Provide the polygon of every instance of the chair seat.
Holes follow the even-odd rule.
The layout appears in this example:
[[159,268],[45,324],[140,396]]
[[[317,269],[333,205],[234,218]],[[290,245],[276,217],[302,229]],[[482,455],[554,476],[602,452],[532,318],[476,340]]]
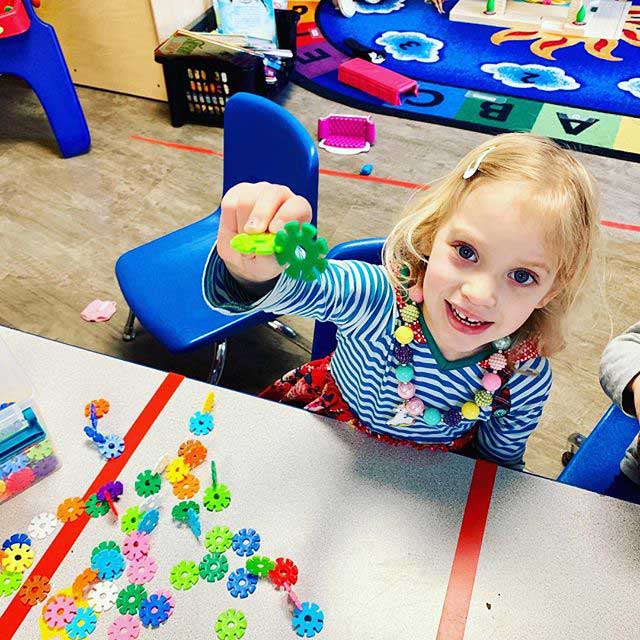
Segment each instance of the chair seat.
[[116,275],[125,299],[129,302],[131,310],[148,331],[171,351],[176,353],[199,347],[207,343],[222,341],[232,334],[251,326],[265,322],[274,317],[263,313],[257,314],[225,315],[212,310],[205,302],[202,294],[201,281],[205,263],[218,232],[219,214],[219,210],[203,219],[129,251],[121,256],[116,263]]
[[603,416],[558,477],[559,482],[620,499],[640,504],[640,488],[621,473],[619,466],[627,448],[638,431],[638,421],[627,416],[613,404]]

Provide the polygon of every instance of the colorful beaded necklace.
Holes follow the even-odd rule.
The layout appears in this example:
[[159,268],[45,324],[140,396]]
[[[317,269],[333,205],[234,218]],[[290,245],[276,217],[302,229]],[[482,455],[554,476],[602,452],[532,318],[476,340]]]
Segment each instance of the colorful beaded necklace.
[[443,413],[437,408],[425,406],[424,402],[416,396],[416,385],[412,382],[414,375],[412,342],[424,344],[427,342],[420,321],[421,313],[417,303],[422,301],[422,292],[418,285],[407,291],[404,287],[396,289],[396,297],[401,323],[394,331],[395,344],[394,355],[398,363],[395,369],[395,374],[398,381],[398,393],[402,401],[394,415],[387,424],[398,427],[411,426],[419,419],[431,426],[445,425],[449,427],[456,427],[463,419],[474,420],[479,417],[481,408],[492,405],[495,393],[507,382],[520,362],[536,357],[538,353],[535,343],[531,340],[525,340],[510,351],[511,338],[507,336],[492,343],[495,352],[480,362],[479,366],[486,370],[481,381],[482,388],[475,393],[473,398],[462,404],[460,408],[451,408]]

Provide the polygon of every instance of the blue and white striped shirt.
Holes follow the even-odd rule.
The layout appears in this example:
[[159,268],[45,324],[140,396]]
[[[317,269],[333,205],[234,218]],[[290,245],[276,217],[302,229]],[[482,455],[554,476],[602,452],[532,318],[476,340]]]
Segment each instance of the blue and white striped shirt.
[[[213,248],[203,275],[203,295],[208,305],[224,313],[237,313],[258,309],[275,314],[289,314],[332,322],[337,326],[337,346],[331,362],[331,372],[346,402],[363,423],[376,432],[421,443],[449,443],[469,430],[476,421],[463,419],[455,428],[444,425],[431,426],[419,419],[410,427],[396,427],[388,425],[401,401],[397,390],[398,382],[394,373],[397,363],[393,354],[395,342],[393,331],[401,322],[395,300],[395,293],[383,267],[358,261],[332,261],[320,279],[306,283],[282,275],[271,291],[258,301],[251,300],[230,274]],[[515,373],[509,381],[511,408],[506,417],[496,417],[488,406],[480,409],[476,447],[483,457],[511,467],[521,468],[527,439],[537,425],[551,387],[551,369],[547,359],[539,357],[523,363],[522,367],[537,374],[533,377]],[[444,412],[451,408],[458,408],[479,390],[484,372],[477,364],[483,357],[450,363],[443,359],[431,336],[427,335],[427,344],[412,343],[416,394],[426,405]]]

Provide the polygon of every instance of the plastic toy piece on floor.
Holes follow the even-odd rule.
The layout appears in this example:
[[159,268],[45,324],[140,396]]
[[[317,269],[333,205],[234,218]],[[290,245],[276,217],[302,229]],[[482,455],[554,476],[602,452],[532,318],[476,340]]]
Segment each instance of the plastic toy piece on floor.
[[98,431],[94,428],[89,426],[85,426],[84,431],[88,438],[90,438],[93,442],[97,444],[101,444],[105,442],[105,436]]
[[197,477],[190,473],[181,480],[173,484],[173,492],[176,497],[182,500],[185,499],[189,499],[196,495],[200,488],[200,483]]
[[204,493],[203,503],[207,510],[219,512],[228,507],[231,501],[231,495],[229,490],[225,484],[219,484],[215,486],[207,488]]
[[223,578],[228,571],[229,567],[227,557],[220,553],[211,553],[205,555],[199,565],[199,571],[201,578],[209,582],[214,582]]
[[107,540],[109,541],[104,541],[95,546],[92,550],[91,556],[92,558],[99,553],[104,550],[113,550],[120,554],[120,547],[116,542],[112,540]]
[[289,583],[285,582],[283,586],[287,592],[289,599],[293,605],[297,609],[301,609],[302,605],[300,601]]
[[105,515],[109,512],[109,503],[105,500],[99,500],[96,494],[92,494],[87,500],[85,504],[85,509],[87,514],[92,518],[98,518]]
[[147,598],[147,592],[143,585],[131,584],[119,591],[116,601],[116,607],[121,614],[137,615],[138,613],[141,602]]
[[276,587],[282,587],[286,581],[291,585],[297,584],[298,576],[298,569],[294,562],[287,558],[277,558],[273,569],[268,574],[271,581]]
[[125,534],[129,534],[137,529],[142,517],[142,513],[137,505],[134,505],[126,510],[121,519],[121,529]]
[[260,535],[253,529],[246,529],[242,528],[233,536],[232,543],[232,547],[236,554],[241,557],[244,556],[248,557],[253,555],[260,547]]
[[197,502],[191,501],[182,501],[174,506],[172,510],[172,515],[173,519],[179,522],[183,523],[187,523],[188,513],[189,509],[192,509],[198,513],[200,512],[200,508]]
[[364,152],[368,152],[375,141],[376,131],[372,116],[330,114],[318,120],[318,133],[319,147],[337,155],[351,155]]
[[194,561],[181,561],[173,567],[170,573],[170,581],[173,587],[179,590],[189,590],[199,581],[199,570]]
[[94,569],[86,568],[75,579],[72,586],[71,593],[76,600],[84,598],[84,591],[97,581],[98,577],[98,573]]
[[104,301],[97,299],[91,302],[80,312],[80,316],[86,321],[93,322],[104,322],[109,320],[116,313],[116,302],[112,301]]
[[246,616],[241,611],[233,609],[228,609],[219,615],[216,622],[215,629],[219,640],[239,640],[244,636],[247,626]]
[[254,575],[248,572],[243,568],[239,568],[229,574],[227,582],[227,589],[232,596],[243,599],[254,593],[259,579]]
[[213,409],[215,401],[215,396],[214,392],[209,392],[206,398],[202,409],[202,413],[210,413]]
[[115,502],[122,496],[124,488],[123,483],[117,480],[108,482],[101,486],[96,493],[98,499],[103,500],[107,500],[107,493]]
[[140,631],[140,624],[137,618],[132,615],[122,615],[119,616],[111,622],[107,630],[107,636],[108,640],[135,640],[139,637]]
[[74,618],[65,626],[65,630],[68,636],[73,640],[82,640],[94,632],[97,622],[97,617],[94,611],[90,608],[79,607]]
[[274,251],[275,234],[269,233],[257,233],[253,234],[241,233],[236,235],[230,240],[230,247],[239,253],[246,255],[252,254],[261,255],[272,255]]
[[293,629],[299,637],[313,637],[322,631],[324,624],[324,614],[317,604],[309,602],[302,602],[302,609],[296,609],[293,614],[292,623]]
[[418,96],[418,88],[416,80],[358,58],[355,58],[341,63],[338,68],[338,81],[361,90],[382,100],[397,106],[401,105],[400,94],[410,92],[414,95]]
[[246,568],[248,572],[260,578],[264,578],[268,576],[268,574],[275,566],[275,562],[267,557],[265,556],[253,556],[246,561]]
[[170,607],[170,615],[172,614],[175,607],[175,599],[173,594],[170,590],[164,589],[159,589],[156,593],[163,596],[167,598],[167,602],[169,603]]
[[181,444],[178,453],[190,467],[192,469],[196,468],[206,460],[207,452],[206,446],[199,440],[188,440]]
[[373,170],[373,165],[371,164],[366,164],[361,167],[359,174],[365,176],[370,176]]
[[44,601],[50,592],[51,588],[49,580],[46,576],[36,575],[31,574],[22,586],[18,594],[22,603],[28,606],[34,606],[40,602]]
[[39,540],[43,540],[54,532],[60,522],[53,513],[43,512],[34,517],[31,521],[28,527],[28,531],[32,538]]
[[184,479],[188,474],[190,470],[189,466],[182,457],[178,456],[171,461],[165,470],[165,475],[168,481],[172,484],[174,484]]
[[326,240],[321,237],[316,238],[317,230],[314,225],[307,223],[300,223],[294,220],[285,224],[284,228],[277,232],[274,244],[274,253],[276,260],[280,266],[288,265],[284,272],[293,279],[301,279],[308,282],[317,279],[326,269],[328,263],[326,257],[328,246]]
[[98,577],[102,580],[115,580],[124,572],[125,566],[125,561],[122,555],[117,551],[113,549],[103,549],[91,557],[91,568],[98,572]]

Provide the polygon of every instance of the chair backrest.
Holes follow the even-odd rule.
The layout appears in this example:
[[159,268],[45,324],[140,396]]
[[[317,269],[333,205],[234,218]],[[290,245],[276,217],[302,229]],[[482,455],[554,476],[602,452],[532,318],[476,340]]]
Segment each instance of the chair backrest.
[[[358,240],[344,242],[333,247],[327,256],[329,259],[340,260],[358,260],[372,264],[381,264],[382,250],[385,238],[368,238]],[[336,345],[336,326],[330,322],[319,322],[315,322],[312,352],[312,360],[326,356],[334,350]]]
[[317,225],[318,169],[318,155],[315,142],[299,121],[284,108],[260,96],[241,92],[232,96],[226,105],[224,120],[224,161],[223,194],[238,183],[265,181],[288,186],[293,192],[306,198],[312,206],[313,223]]

